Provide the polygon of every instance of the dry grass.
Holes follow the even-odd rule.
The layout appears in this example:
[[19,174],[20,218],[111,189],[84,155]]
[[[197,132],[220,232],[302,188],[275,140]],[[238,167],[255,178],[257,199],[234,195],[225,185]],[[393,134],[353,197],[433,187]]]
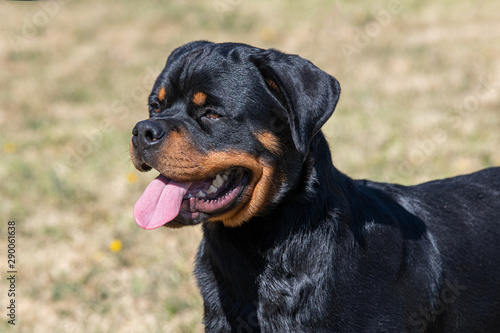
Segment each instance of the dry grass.
[[[14,218],[18,223],[18,321],[15,330],[22,332],[201,332],[202,303],[191,273],[196,248],[201,236],[199,228],[147,232],[137,228],[131,216],[134,203],[154,174],[137,174],[128,158],[128,143],[133,124],[146,117],[146,97],[170,50],[190,40],[239,41],[300,54],[339,79],[344,90],[337,111],[324,130],[331,141],[337,167],[352,176],[410,184],[500,164],[500,58],[500,3],[496,1],[401,1],[401,8],[390,7],[391,1],[359,1],[352,4],[345,1],[249,1],[236,0],[153,2],[54,1],[40,2],[2,2],[0,25],[0,124],[2,131],[0,138],[0,216],[4,224],[0,248],[6,249],[5,222]],[[2,279],[0,289],[6,306],[6,282]],[[123,247],[110,249],[113,240],[119,240]],[[4,314],[0,330],[9,329]]]

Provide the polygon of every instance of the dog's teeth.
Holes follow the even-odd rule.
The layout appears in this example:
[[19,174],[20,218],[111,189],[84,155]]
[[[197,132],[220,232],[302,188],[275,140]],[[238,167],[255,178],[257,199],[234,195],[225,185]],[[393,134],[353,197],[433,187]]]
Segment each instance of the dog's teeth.
[[224,182],[224,178],[218,174],[214,180],[213,181],[212,185],[217,188],[221,186]]
[[203,198],[207,196],[205,195],[208,195],[200,190],[196,195],[197,198]]
[[206,193],[209,194],[216,193],[218,189],[218,188],[212,185],[211,185]]
[[222,177],[224,181],[227,181],[229,177],[228,174],[225,173]]
[[193,195],[189,193],[187,196],[188,200],[189,199],[193,197]]

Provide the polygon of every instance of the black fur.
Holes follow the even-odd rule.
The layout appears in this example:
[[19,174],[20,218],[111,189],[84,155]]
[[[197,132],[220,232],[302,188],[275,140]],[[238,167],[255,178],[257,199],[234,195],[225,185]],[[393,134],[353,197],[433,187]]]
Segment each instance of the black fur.
[[[206,332],[500,332],[500,168],[491,168],[472,174],[408,187],[398,185],[351,179],[333,167],[329,148],[320,128],[333,112],[340,94],[340,87],[335,79],[302,58],[271,50],[263,50],[240,44],[216,44],[195,41],[174,51],[157,82],[157,87],[167,82],[179,92],[170,101],[182,100],[183,92],[201,87],[214,97],[219,111],[232,120],[218,124],[219,128],[201,129],[181,111],[182,116],[175,116],[171,107],[165,105],[162,117],[177,118],[203,150],[235,148],[263,156],[278,170],[288,175],[266,209],[239,227],[229,229],[219,222],[203,222],[204,237],[197,254],[195,273],[204,301]],[[264,150],[250,134],[263,128],[280,136],[283,154],[279,156]],[[265,83],[270,78],[278,89]],[[186,109],[180,101],[177,110]]]

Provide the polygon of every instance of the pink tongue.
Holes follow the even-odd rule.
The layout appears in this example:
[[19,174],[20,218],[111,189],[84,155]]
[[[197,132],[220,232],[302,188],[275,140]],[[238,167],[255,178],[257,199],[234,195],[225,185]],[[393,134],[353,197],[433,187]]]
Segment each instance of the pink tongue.
[[142,195],[136,203],[134,209],[134,218],[137,224],[142,228],[148,230],[154,229],[160,227],[174,219],[178,215],[183,198],[191,184],[190,182],[184,183],[177,182],[160,175],[149,184]]

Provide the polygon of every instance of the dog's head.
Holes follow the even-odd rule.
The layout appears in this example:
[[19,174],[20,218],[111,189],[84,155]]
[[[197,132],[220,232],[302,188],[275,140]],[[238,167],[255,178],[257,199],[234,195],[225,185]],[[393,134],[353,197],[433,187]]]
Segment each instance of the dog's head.
[[208,221],[221,221],[227,226],[236,227],[256,216],[263,215],[283,199],[285,195],[297,185],[303,162],[308,153],[311,141],[335,109],[340,93],[338,81],[299,56],[285,54],[275,50],[265,50],[242,44],[225,43],[193,42],[176,49],[169,57],[163,70],[156,81],[149,99],[149,119],[138,123],[133,130],[130,152],[135,167],[141,171],[157,170],[160,174],[147,188],[135,206],[134,218],[143,229],[153,229],[163,225],[177,227]]

